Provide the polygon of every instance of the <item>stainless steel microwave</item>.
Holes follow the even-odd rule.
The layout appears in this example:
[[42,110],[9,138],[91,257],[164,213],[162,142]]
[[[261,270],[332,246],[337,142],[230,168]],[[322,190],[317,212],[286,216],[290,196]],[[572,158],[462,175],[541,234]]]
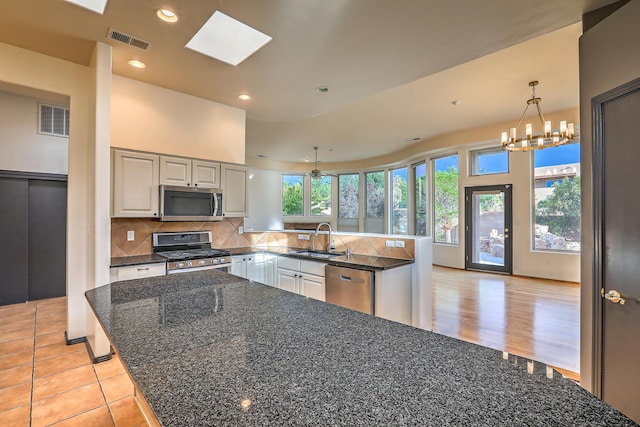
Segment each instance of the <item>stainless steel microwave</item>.
[[223,219],[222,206],[222,200],[223,194],[222,189],[160,185],[160,221],[219,221]]

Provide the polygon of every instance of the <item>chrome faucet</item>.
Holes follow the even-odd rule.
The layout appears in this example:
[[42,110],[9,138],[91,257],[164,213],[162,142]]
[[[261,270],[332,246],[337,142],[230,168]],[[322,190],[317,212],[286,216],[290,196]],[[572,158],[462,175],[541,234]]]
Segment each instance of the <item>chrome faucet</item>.
[[331,236],[332,230],[330,223],[324,222],[319,224],[318,225],[314,234],[317,236],[321,227],[321,226],[326,225],[328,228],[328,239],[327,252],[331,253],[335,249],[335,245],[333,245]]

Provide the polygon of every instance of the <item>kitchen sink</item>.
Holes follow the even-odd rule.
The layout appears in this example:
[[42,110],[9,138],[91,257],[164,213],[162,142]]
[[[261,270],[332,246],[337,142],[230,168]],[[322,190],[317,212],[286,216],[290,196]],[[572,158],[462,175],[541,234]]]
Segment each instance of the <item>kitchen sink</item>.
[[330,252],[326,251],[308,250],[298,251],[292,253],[298,255],[311,257],[316,258],[331,259],[329,258],[346,255],[344,252],[338,252],[334,251]]

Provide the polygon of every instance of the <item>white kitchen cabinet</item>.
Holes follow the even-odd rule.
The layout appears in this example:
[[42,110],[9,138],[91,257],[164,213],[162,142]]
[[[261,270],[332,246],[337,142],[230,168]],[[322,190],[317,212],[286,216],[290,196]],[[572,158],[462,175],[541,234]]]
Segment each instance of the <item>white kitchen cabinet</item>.
[[407,265],[386,270],[376,271],[375,276],[375,315],[390,320],[409,325],[412,325],[412,289],[411,285],[412,273],[412,265]]
[[114,267],[110,267],[110,282],[125,280],[138,279],[147,277],[164,276],[166,273],[166,263],[155,263],[135,265],[128,266]]
[[231,257],[231,274],[256,282],[266,284],[265,275],[265,271],[264,254],[249,254],[247,255],[236,255]]
[[159,200],[159,155],[118,150],[113,150],[112,164],[113,182],[112,217],[158,217]]
[[182,186],[191,186],[203,188],[219,188],[220,184],[220,163],[201,160],[193,160],[188,158],[184,158],[165,156],[160,156],[160,184]]
[[277,287],[281,289],[300,294],[305,296],[323,301],[325,300],[325,287],[324,268],[326,264],[318,262],[298,259],[289,257],[279,257],[277,261]]
[[248,216],[248,203],[249,170],[246,166],[223,164],[221,166],[221,187],[223,190],[223,215],[229,217],[244,217]]

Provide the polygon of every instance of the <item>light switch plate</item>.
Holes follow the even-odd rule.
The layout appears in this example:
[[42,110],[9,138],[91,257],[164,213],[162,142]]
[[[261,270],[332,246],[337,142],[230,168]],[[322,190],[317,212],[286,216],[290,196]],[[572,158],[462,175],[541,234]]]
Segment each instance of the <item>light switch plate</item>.
[[298,234],[298,239],[301,240],[310,240],[310,235],[306,234]]
[[241,236],[244,232],[244,230],[243,226],[239,226],[238,228],[238,232]]
[[394,247],[396,246],[395,241],[391,240],[386,240],[386,247]]
[[395,247],[397,247],[404,248],[405,246],[405,242],[401,240],[396,240],[395,243]]
[[127,232],[127,241],[134,241],[135,239],[135,232],[134,230],[130,230],[128,231]]

